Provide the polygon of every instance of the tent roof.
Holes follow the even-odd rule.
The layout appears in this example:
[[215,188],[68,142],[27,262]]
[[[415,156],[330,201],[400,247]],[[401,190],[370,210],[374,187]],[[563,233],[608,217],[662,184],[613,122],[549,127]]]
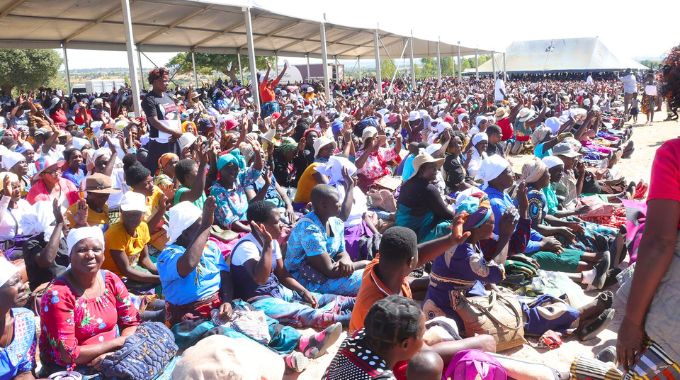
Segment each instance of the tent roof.
[[[245,24],[243,9],[251,6],[254,42],[257,55],[305,56],[320,57],[320,23],[324,20],[312,17],[299,18],[272,11],[255,0],[130,0],[131,15],[135,42],[140,50],[147,52],[168,52],[193,50],[199,52],[232,53],[247,51]],[[69,49],[125,50],[125,35],[120,1],[72,0],[0,0],[0,48],[60,48],[63,42]],[[374,57],[374,26],[350,26],[326,22],[327,50],[329,59],[336,58]],[[381,55],[400,58],[407,36],[380,29]],[[414,35],[414,57],[436,56],[437,40]],[[458,54],[458,44],[440,41],[441,55],[449,56]],[[460,46],[460,55],[485,54],[491,51]],[[411,54],[407,48],[403,56]]]
[[[506,49],[506,71],[510,73],[573,71],[602,71],[632,69],[648,69],[644,66],[629,58],[616,55],[609,50],[596,36],[595,38],[580,38],[526,41],[514,42]],[[493,69],[491,60],[479,66],[479,73],[491,73]],[[501,71],[502,65],[496,56],[496,69]]]

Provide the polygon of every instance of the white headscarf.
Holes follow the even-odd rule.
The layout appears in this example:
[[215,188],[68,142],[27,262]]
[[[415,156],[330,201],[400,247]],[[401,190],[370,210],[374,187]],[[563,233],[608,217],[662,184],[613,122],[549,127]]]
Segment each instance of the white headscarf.
[[485,141],[488,141],[488,136],[485,132],[481,132],[476,134],[472,137],[471,143],[474,148],[479,142]]
[[173,244],[185,230],[195,223],[202,215],[202,210],[200,209],[191,202],[187,201],[183,201],[170,208],[168,213],[169,217],[169,221],[167,225],[167,232],[169,240],[168,240],[167,244]]
[[333,186],[337,184],[343,180],[343,176],[342,172],[343,168],[347,168],[350,176],[354,175],[357,170],[356,166],[345,157],[337,156],[331,156],[328,161],[328,162],[323,165],[321,165],[316,168],[317,172],[321,173],[329,178],[329,185]]
[[547,166],[548,169],[552,169],[552,168],[557,166],[564,165],[563,161],[559,158],[555,156],[547,156],[542,159],[543,163]]
[[102,248],[104,248],[105,244],[103,233],[100,227],[92,226],[94,227],[83,227],[79,228],[71,229],[66,239],[67,244],[67,248],[69,255],[71,254],[73,249],[77,243],[87,238],[92,238],[98,240],[102,244]]
[[18,268],[4,257],[0,257],[0,286],[2,286],[11,278],[18,272]]
[[506,170],[510,166],[509,162],[499,155],[491,155],[484,159],[478,172],[475,178],[482,180],[487,184],[491,181],[495,179]]
[[26,159],[24,155],[20,153],[10,151],[10,152],[6,153],[3,153],[1,157],[2,161],[2,166],[5,170],[9,170],[20,161],[25,161]]

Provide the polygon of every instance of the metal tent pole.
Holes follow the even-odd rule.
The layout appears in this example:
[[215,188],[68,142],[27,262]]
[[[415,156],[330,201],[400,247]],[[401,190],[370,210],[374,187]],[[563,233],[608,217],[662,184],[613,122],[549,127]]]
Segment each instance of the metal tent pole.
[[125,30],[126,43],[129,67],[130,83],[132,91],[134,110],[136,116],[141,116],[141,104],[137,70],[135,57],[136,47],[134,40],[131,16],[129,0],[121,0],[121,5],[123,14],[123,18]]
[[275,71],[277,76],[279,75],[279,71],[278,64],[279,63],[278,54],[279,53],[275,52]]
[[193,49],[191,52],[192,66],[192,68],[195,85],[196,89],[197,88],[199,87],[195,61],[195,55]]
[[146,86],[143,69],[141,54],[141,50],[139,49],[138,48],[137,55],[139,65],[140,79],[141,86],[143,90],[146,90]]
[[242,66],[241,61],[241,59],[240,48],[237,52],[237,60],[239,72],[239,74],[241,85],[245,84],[244,83]]
[[381,72],[380,57],[379,38],[379,34],[378,29],[375,29],[374,36],[375,59],[376,70],[376,74],[377,90],[379,95],[382,95],[382,81]]
[[64,57],[64,62],[66,75],[67,83],[68,94],[71,95],[72,91],[71,81],[70,78],[70,74],[68,58],[67,49],[67,48],[65,41],[62,45]]
[[479,68],[478,53],[478,49],[476,49],[475,54],[475,76],[476,80],[479,80],[479,71],[478,66]]
[[462,65],[461,56],[460,41],[458,41],[457,57],[458,63],[458,78],[459,80],[462,79]]
[[251,75],[251,79],[250,85],[253,96],[255,103],[256,108],[259,112],[260,108],[259,87],[258,85],[257,76],[256,61],[252,27],[251,8],[247,7],[243,9],[244,11],[245,22],[248,51],[249,63]]
[[306,81],[309,81],[310,75],[310,63],[309,54],[307,53],[305,54],[306,58],[306,70],[307,72]]
[[503,80],[506,81],[507,81],[506,61],[506,54],[504,51],[502,56],[503,72]]
[[415,69],[414,58],[413,37],[412,30],[411,32],[411,36],[409,41],[410,53],[410,62],[411,80],[412,90],[415,91],[416,87]]
[[326,23],[322,22],[320,24],[321,54],[322,56],[323,74],[324,88],[326,97],[326,101],[330,101],[330,87],[328,71],[328,62],[326,41],[325,24]]
[[438,37],[437,46],[437,72],[438,84],[441,85],[442,77],[441,55],[440,48],[440,40]]
[[357,60],[358,74],[358,78],[360,81],[361,77],[361,67],[360,56],[357,56]]
[[495,52],[492,52],[492,67],[494,83],[496,81],[497,77],[496,67],[495,62]]

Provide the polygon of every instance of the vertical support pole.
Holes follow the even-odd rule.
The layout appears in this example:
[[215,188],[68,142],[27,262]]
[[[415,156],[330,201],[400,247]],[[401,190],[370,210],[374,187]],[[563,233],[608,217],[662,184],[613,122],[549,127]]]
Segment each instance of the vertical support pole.
[[378,94],[382,96],[382,84],[381,69],[380,58],[379,37],[379,33],[377,27],[374,32],[374,44],[375,54],[376,76],[376,81]]
[[275,52],[275,70],[277,77],[279,74],[279,70],[278,65],[279,61],[278,56],[278,52]]
[[362,77],[361,68],[360,56],[357,56],[357,60],[358,76],[359,81]]
[[306,58],[306,70],[307,72],[306,81],[309,81],[310,75],[310,64],[309,53],[307,53],[305,54]]
[[256,67],[256,61],[253,37],[251,13],[251,8],[247,7],[243,9],[244,11],[245,22],[248,51],[249,63],[251,75],[251,79],[250,84],[252,94],[255,102],[256,110],[260,111],[260,107],[259,88],[257,78],[258,75]]
[[139,65],[140,79],[141,86],[143,90],[146,90],[146,82],[145,80],[143,68],[141,55],[141,51],[138,47],[137,53],[138,61]]
[[438,37],[437,46],[437,72],[438,84],[441,85],[442,77],[442,70],[441,59],[440,44],[440,40]]
[[328,71],[328,62],[326,42],[325,24],[323,21],[320,25],[321,52],[322,57],[323,75],[323,79],[326,101],[331,101],[330,94],[330,87]]
[[504,82],[507,81],[506,61],[506,54],[504,51],[502,56],[503,74],[503,78]]
[[241,85],[242,86],[244,85],[243,72],[242,68],[241,59],[240,48],[237,52],[237,60],[239,72],[239,74]]
[[479,80],[479,71],[478,66],[479,68],[478,53],[478,49],[476,49],[475,54],[475,76],[476,80]]
[[496,67],[495,63],[495,52],[492,52],[492,67],[494,83],[496,81],[497,77]]
[[195,88],[199,88],[195,61],[195,55],[193,50],[191,51],[192,67],[193,75],[195,84]]
[[411,32],[411,36],[409,40],[410,54],[410,63],[411,81],[412,91],[415,91],[416,87],[415,69],[414,58],[413,36],[412,31]]
[[70,78],[69,61],[68,63],[67,47],[65,41],[62,45],[64,58],[64,62],[66,75],[68,94],[69,95],[71,95],[72,91],[72,87]]
[[458,63],[458,78],[459,80],[462,79],[462,65],[461,56],[460,41],[458,41],[457,57]]
[[134,40],[131,16],[129,0],[121,0],[121,5],[123,13],[123,17],[125,32],[127,52],[129,68],[130,82],[132,92],[134,111],[136,116],[141,116],[141,104],[137,70],[135,57],[136,47]]

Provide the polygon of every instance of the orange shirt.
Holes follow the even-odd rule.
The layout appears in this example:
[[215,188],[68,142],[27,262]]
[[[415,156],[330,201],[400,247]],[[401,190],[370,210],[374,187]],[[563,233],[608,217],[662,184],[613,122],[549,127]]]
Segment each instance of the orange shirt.
[[[379,262],[379,255],[368,264],[364,270],[360,289],[356,299],[349,326],[349,333],[352,334],[356,331],[364,328],[364,320],[370,308],[378,301],[391,295],[388,288],[376,274],[374,268]],[[401,289],[401,295],[412,300],[412,292],[406,278],[404,278]]]
[[275,99],[275,92],[274,90],[278,84],[278,81],[274,80],[268,82],[263,82],[259,84],[259,93],[262,104],[276,100]]

